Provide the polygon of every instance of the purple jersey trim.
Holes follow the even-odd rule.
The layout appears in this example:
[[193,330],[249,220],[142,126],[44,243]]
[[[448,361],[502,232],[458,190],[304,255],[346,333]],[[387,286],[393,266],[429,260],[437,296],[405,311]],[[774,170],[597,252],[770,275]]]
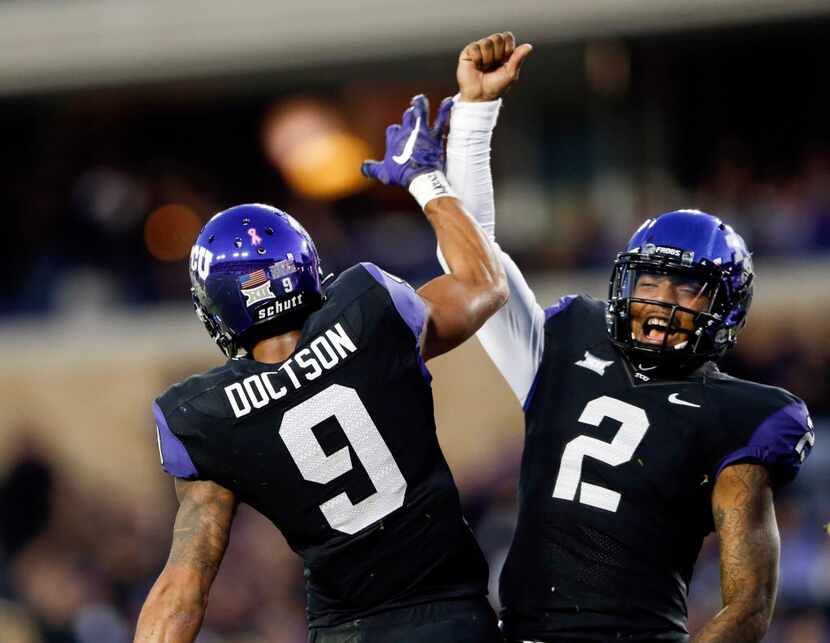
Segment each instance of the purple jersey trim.
[[198,472],[182,442],[172,432],[169,428],[165,417],[157,403],[153,402],[152,408],[157,424],[157,434],[162,467],[167,473],[178,478],[191,479],[198,477]]
[[809,454],[810,444],[805,442],[802,453],[796,452],[796,447],[808,431],[812,430],[810,426],[808,409],[804,403],[799,400],[787,405],[764,420],[751,436],[747,445],[729,454],[721,460],[716,470],[715,479],[726,466],[742,462],[758,463],[769,467],[776,483],[784,483],[793,479],[797,473],[803,460]]
[[[544,310],[545,318],[545,323],[552,317],[567,309],[579,295],[567,295],[560,298],[558,302]],[[532,383],[522,407],[526,413],[532,401],[538,382],[541,363],[537,366],[537,370]]]
[[420,340],[426,317],[426,306],[423,300],[408,283],[398,280],[368,261],[360,263],[377,282],[387,290],[399,315],[410,329],[415,337],[417,355],[420,368],[426,380],[430,382],[432,377],[426,366],[421,353]]
[[561,296],[557,303],[545,309],[545,321],[568,308],[579,295],[567,295],[562,297]]

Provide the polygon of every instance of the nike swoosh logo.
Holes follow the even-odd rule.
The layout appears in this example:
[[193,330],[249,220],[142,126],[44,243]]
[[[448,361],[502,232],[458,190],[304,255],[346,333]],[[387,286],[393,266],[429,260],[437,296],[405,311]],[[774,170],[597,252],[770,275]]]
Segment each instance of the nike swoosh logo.
[[701,405],[693,403],[683,400],[679,399],[678,394],[674,393],[668,396],[668,401],[674,404],[687,406],[696,408],[700,408]]
[[392,156],[392,160],[399,165],[407,162],[412,155],[417,137],[421,119],[418,115],[415,125],[406,142],[400,154]]

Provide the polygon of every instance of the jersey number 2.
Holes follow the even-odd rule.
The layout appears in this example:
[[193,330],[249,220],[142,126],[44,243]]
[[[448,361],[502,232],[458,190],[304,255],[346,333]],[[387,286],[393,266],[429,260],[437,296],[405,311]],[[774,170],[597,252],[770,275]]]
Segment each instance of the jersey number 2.
[[356,504],[352,503],[344,491],[319,506],[332,529],[351,535],[372,524],[403,505],[407,484],[391,453],[355,389],[333,384],[284,413],[279,430],[279,434],[305,480],[325,485],[353,469],[349,448],[345,447],[327,456],[311,429],[333,416],[338,422],[363,466],[377,491]]
[[584,504],[616,513],[621,497],[620,493],[595,484],[581,481],[583,459],[587,456],[613,466],[629,461],[642,440],[649,426],[649,421],[643,409],[611,397],[603,396],[588,402],[578,421],[596,427],[607,417],[620,422],[621,426],[611,442],[605,442],[583,434],[566,443],[553,493],[553,498],[574,501],[579,488],[580,491],[579,502]]

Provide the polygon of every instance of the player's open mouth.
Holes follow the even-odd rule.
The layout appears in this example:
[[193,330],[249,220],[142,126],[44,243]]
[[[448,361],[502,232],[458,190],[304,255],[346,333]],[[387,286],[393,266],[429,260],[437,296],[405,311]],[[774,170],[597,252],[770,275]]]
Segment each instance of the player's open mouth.
[[[655,345],[663,345],[666,338],[667,331],[669,330],[669,319],[653,316],[648,318],[643,322],[642,327],[641,337],[636,339],[644,343]],[[668,342],[671,346],[673,340],[679,336],[688,334],[685,330],[674,327],[668,333]]]

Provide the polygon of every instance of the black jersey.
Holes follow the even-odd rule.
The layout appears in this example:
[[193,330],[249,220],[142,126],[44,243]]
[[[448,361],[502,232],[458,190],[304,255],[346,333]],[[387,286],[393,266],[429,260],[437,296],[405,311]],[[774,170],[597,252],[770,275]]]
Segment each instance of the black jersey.
[[686,599],[692,572],[703,538],[712,530],[711,491],[722,468],[735,462],[755,462],[768,467],[776,484],[793,478],[814,440],[806,405],[784,390],[728,377],[710,362],[683,380],[652,379],[645,370],[635,370],[610,341],[605,327],[605,303],[585,297],[568,297],[546,313],[544,351],[532,391],[526,403],[526,434],[520,482],[518,527],[501,576],[502,617],[508,638],[531,640],[688,640]]
[[362,264],[345,271],[327,290],[325,303],[306,320],[295,353],[282,364],[263,364],[250,359],[231,359],[223,366],[173,386],[154,405],[164,469],[177,477],[215,480],[271,520],[304,561],[310,626],[328,626],[388,609],[429,601],[486,594],[487,565],[462,515],[457,490],[437,441],[429,376],[417,346],[424,319],[424,304],[409,286],[370,264]]

